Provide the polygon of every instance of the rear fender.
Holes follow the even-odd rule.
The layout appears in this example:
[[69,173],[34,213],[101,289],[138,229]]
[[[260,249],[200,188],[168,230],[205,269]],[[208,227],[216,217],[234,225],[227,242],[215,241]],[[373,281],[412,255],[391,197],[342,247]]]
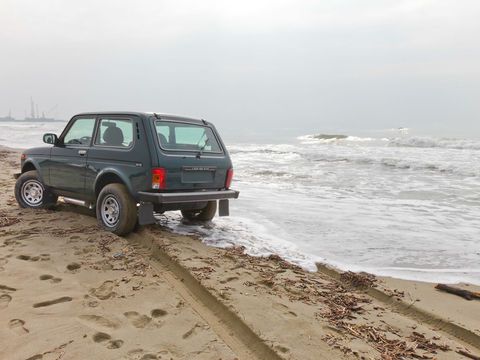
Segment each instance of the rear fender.
[[[117,182],[119,181],[126,186],[131,195],[135,198],[135,194],[132,187],[131,183],[128,177],[121,172],[114,168],[105,168],[97,174],[96,178],[94,182],[92,192],[97,196],[105,184],[102,184],[105,180],[106,182],[108,178],[115,178],[118,180],[113,182]],[[109,180],[106,184],[111,183]]]

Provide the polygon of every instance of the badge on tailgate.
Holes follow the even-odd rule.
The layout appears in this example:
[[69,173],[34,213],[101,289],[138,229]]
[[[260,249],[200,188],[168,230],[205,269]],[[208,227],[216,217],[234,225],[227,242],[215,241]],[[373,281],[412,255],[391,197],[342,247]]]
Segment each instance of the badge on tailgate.
[[211,172],[215,172],[217,168],[214,166],[185,166],[181,168],[184,171],[202,171]]

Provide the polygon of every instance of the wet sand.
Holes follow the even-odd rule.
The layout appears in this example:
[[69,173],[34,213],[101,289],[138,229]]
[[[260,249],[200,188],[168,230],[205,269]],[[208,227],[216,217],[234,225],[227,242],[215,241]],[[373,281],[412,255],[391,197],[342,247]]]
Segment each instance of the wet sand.
[[[277,257],[255,258],[245,255],[241,248],[219,249],[208,247],[195,237],[174,234],[157,225],[145,227],[124,239],[100,230],[92,213],[85,209],[59,204],[55,210],[25,210],[18,207],[13,196],[13,173],[18,171],[19,152],[3,149],[0,156],[3,165],[0,177],[0,359],[296,359],[467,359],[459,351],[480,355],[480,300],[470,301],[434,290],[434,284],[340,273],[320,265],[318,273],[307,273]],[[477,287],[463,285],[469,290],[478,291]]]

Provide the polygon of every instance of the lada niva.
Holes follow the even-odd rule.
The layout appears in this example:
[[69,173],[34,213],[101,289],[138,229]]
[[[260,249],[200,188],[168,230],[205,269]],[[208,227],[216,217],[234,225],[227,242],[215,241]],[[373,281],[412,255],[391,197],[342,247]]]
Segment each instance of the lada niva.
[[28,149],[21,154],[21,173],[16,174],[15,196],[19,205],[24,208],[49,208],[56,204],[58,197],[63,197],[64,202],[96,209],[96,214],[99,224],[105,229],[119,235],[126,235],[138,225],[155,223],[154,212],[161,213],[171,210],[181,210],[183,217],[189,220],[211,221],[217,211],[217,200],[220,217],[229,215],[229,199],[238,198],[240,192],[230,189],[233,173],[232,163],[226,148],[214,126],[207,121],[178,116],[138,112],[96,112],[78,114],[71,119],[60,136],[48,133],[43,136],[43,140],[48,146]]

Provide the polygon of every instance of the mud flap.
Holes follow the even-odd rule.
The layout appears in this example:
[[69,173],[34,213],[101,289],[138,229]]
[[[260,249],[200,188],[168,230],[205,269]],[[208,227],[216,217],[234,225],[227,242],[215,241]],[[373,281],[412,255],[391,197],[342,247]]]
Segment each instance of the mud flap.
[[152,203],[146,202],[141,202],[138,211],[138,221],[140,225],[144,225],[153,224],[155,223],[155,219],[153,215],[154,211],[154,208]]
[[222,199],[224,200],[219,200],[219,216],[229,216],[229,200],[227,199]]

